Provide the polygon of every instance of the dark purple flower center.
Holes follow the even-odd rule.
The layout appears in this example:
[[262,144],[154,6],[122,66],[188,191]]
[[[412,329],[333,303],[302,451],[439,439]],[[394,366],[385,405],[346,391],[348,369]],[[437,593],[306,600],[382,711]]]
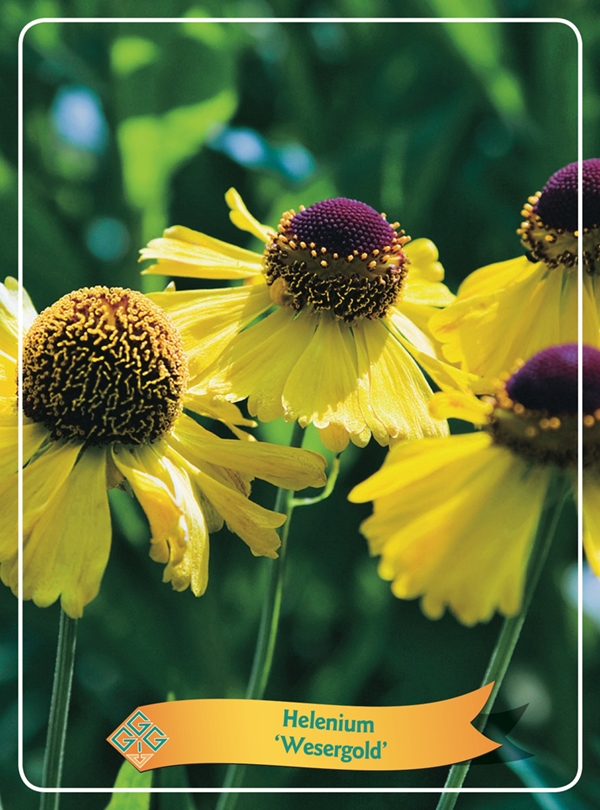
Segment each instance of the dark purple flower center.
[[[557,346],[550,347],[538,353],[524,364],[507,382],[506,391],[511,399],[529,409],[545,411],[554,416],[576,414],[578,409],[578,344],[565,344]],[[584,414],[591,414],[600,408],[600,351],[590,346],[583,346],[583,410]]]
[[[535,211],[539,216],[545,225],[566,230],[572,232],[577,230],[578,188],[578,165],[575,161],[557,172],[549,180],[543,189],[542,194],[535,207]],[[587,229],[600,224],[600,159],[594,158],[583,161],[582,169],[583,181],[583,224]]]
[[334,198],[319,202],[294,215],[290,225],[299,240],[308,244],[313,243],[319,248],[324,247],[328,252],[346,256],[356,251],[360,253],[370,253],[374,250],[382,250],[386,246],[391,244],[395,236],[394,230],[381,214],[365,203],[347,198]]

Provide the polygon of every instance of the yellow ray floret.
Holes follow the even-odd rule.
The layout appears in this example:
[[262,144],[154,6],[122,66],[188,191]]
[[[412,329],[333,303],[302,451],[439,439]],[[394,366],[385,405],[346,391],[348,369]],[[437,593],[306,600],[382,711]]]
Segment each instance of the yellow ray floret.
[[486,432],[438,439],[430,439],[392,447],[382,471],[351,491],[350,500],[358,502],[374,499],[374,514],[360,527],[368,540],[371,553],[381,556],[379,571],[383,578],[391,581],[394,595],[406,599],[421,597],[421,606],[428,618],[439,618],[447,607],[466,625],[489,620],[496,610],[508,616],[516,614],[520,608],[527,561],[550,475],[547,470],[536,470],[514,459],[509,450],[492,446],[491,438]]

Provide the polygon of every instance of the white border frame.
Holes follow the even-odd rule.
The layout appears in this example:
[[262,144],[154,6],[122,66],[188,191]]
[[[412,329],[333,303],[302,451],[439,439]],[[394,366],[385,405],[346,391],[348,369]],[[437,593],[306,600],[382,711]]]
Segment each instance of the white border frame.
[[[578,56],[577,96],[578,100],[577,135],[578,189],[578,267],[583,268],[582,241],[583,225],[582,161],[583,157],[583,44],[580,31],[574,23],[563,18],[462,18],[458,17],[440,18],[393,17],[389,18],[289,18],[285,17],[267,18],[230,17],[226,18],[172,18],[146,17],[70,18],[39,18],[28,23],[20,32],[18,47],[18,355],[18,535],[18,579],[19,593],[23,591],[22,535],[23,531],[23,437],[22,384],[23,316],[23,39],[29,29],[42,23],[201,23],[329,23],[350,24],[371,23],[380,24],[403,23],[467,23],[546,23],[561,24],[571,28],[577,40]],[[583,770],[583,614],[582,580],[583,564],[582,539],[582,458],[583,438],[581,428],[578,435],[578,579],[577,626],[578,648],[577,665],[578,699],[577,719],[578,725],[578,740],[577,773],[572,781],[562,787],[516,788],[410,788],[392,787],[370,788],[256,788],[249,787],[231,788],[115,788],[45,788],[32,784],[24,774],[23,759],[23,599],[18,599],[18,770],[23,783],[32,790],[41,793],[244,793],[461,793],[557,793],[567,791],[580,780]],[[583,324],[583,284],[579,284],[578,296],[578,393],[580,424],[582,416],[583,371],[582,356]]]

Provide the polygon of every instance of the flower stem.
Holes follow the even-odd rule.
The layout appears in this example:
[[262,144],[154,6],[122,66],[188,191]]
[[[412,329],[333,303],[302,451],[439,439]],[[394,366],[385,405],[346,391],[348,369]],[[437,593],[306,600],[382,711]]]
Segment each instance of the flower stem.
[[[554,475],[547,492],[529,562],[528,573],[521,610],[516,616],[505,619],[499,636],[489,661],[481,686],[494,682],[492,691],[481,713],[471,723],[478,731],[483,732],[489,716],[509,666],[549,549],[551,544],[568,494],[569,488],[562,471],[557,471]],[[443,790],[453,789],[455,792],[445,792],[441,795],[436,810],[452,810],[457,802],[460,789],[463,785],[471,763],[471,760],[451,766]]]
[[[276,497],[274,511],[284,513],[287,519],[280,530],[281,545],[278,558],[269,562],[269,579],[262,612],[252,668],[246,692],[246,699],[262,699],[266,689],[271,669],[280,615],[285,572],[287,545],[292,513],[295,505],[293,491],[279,488]],[[246,766],[232,763],[227,770],[223,785],[224,789],[239,787],[243,782]],[[233,810],[239,794],[233,792],[221,793],[215,810]],[[298,448],[302,446],[305,431],[295,422],[289,446]]]
[[[75,653],[77,620],[71,618],[61,610],[56,660],[43,771],[43,786],[49,788],[60,787],[67,726]],[[60,793],[41,793],[40,810],[58,810],[60,799]]]

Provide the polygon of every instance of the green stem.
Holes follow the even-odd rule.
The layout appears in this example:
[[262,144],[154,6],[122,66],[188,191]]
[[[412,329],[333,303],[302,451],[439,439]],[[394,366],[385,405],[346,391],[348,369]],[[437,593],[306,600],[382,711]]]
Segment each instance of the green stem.
[[[554,476],[548,489],[529,562],[528,574],[522,606],[520,611],[516,616],[505,619],[482,681],[481,686],[494,682],[494,686],[482,711],[471,723],[478,731],[483,731],[509,666],[549,549],[552,542],[569,489],[562,472],[558,471]],[[451,766],[443,790],[454,789],[455,792],[444,792],[441,796],[436,810],[452,810],[458,800],[459,790],[463,785],[471,763],[471,760]]]
[[[56,660],[43,771],[43,786],[49,788],[60,787],[67,726],[75,653],[77,620],[71,618],[61,610]],[[60,793],[41,793],[40,810],[58,810],[60,799]]]
[[[274,511],[284,513],[287,518],[280,531],[281,544],[278,558],[269,562],[269,579],[263,607],[252,668],[246,693],[246,699],[262,699],[265,692],[271,669],[280,615],[285,572],[287,545],[292,513],[295,505],[293,491],[279,488],[276,497]],[[228,767],[223,786],[225,788],[237,788],[243,783],[246,765],[233,764]],[[221,793],[215,810],[233,810],[239,794],[233,792]],[[290,442],[291,447],[301,448],[305,432],[296,421]]]

